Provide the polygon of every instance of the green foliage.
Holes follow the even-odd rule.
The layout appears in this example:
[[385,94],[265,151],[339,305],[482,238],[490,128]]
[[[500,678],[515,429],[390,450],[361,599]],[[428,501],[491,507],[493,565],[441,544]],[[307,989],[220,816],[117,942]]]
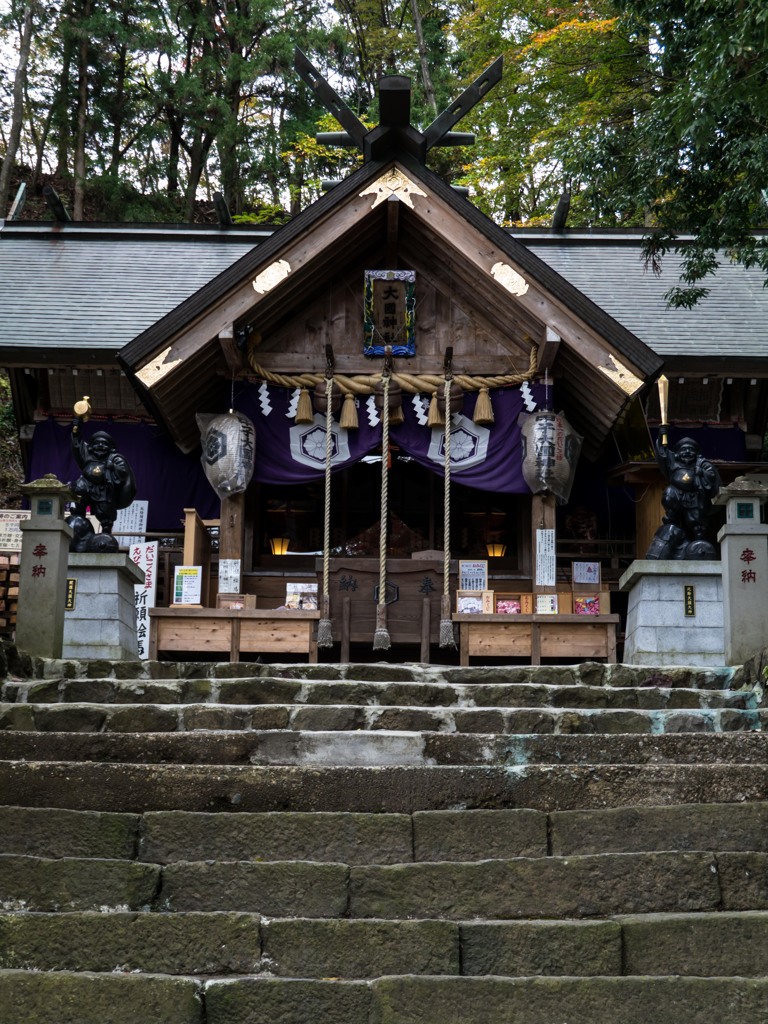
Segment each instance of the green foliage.
[[[319,197],[321,179],[342,177],[359,164],[359,153],[317,145],[314,133],[339,127],[293,70],[293,49],[298,44],[368,127],[377,123],[377,78],[390,72],[409,76],[412,83],[411,123],[422,129],[500,54],[506,59],[503,80],[456,127],[478,135],[473,149],[432,149],[428,163],[444,177],[470,185],[474,202],[501,224],[548,225],[564,189],[571,194],[569,226],[643,226],[649,229],[645,250],[649,266],[660,273],[666,252],[681,250],[683,277],[667,294],[672,305],[690,305],[706,293],[706,280],[723,257],[768,271],[768,240],[753,231],[768,224],[768,6],[739,0],[589,0],[554,6],[547,0],[457,0],[451,5],[429,0],[335,0],[332,11],[317,0],[297,4],[260,0],[134,0],[55,0],[44,6],[35,0],[35,40],[26,86],[24,134],[18,159],[33,192],[47,170],[71,209],[79,114],[83,112],[80,84],[85,86],[86,219],[118,221],[177,221],[213,217],[212,191],[221,190],[237,223],[280,222]],[[25,0],[10,0],[0,20],[0,53],[13,54]],[[0,59],[0,119],[9,111],[15,69],[11,58]],[[7,129],[0,124],[0,158]]]
[[[666,293],[671,305],[689,307],[708,292],[704,283],[724,256],[768,272],[768,242],[753,233],[768,222],[768,10],[762,4],[745,4],[737,0],[622,0],[621,30],[645,45],[646,102],[626,131],[626,150],[633,157],[623,178],[614,183],[613,191],[617,204],[640,204],[651,229],[644,248],[648,262],[658,273],[665,253],[675,248],[683,260],[682,284]],[[602,146],[590,148],[598,177],[602,177]]]
[[17,427],[11,401],[10,383],[7,374],[0,370],[0,507],[9,508],[21,508],[21,496],[18,489],[23,479]]

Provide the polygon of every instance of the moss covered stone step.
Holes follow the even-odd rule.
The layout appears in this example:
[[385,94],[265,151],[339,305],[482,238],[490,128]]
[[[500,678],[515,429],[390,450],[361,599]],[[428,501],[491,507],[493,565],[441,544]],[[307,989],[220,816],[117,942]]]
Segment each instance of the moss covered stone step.
[[227,911],[257,913],[268,917],[462,919],[477,917],[490,920],[585,917],[617,914],[759,909],[768,908],[768,854],[757,852],[660,852],[517,858],[468,862],[411,863],[387,866],[298,861],[179,861],[162,867],[143,863],[74,858],[57,860],[9,855],[0,856],[0,904],[8,911],[119,911],[204,912]]
[[[313,706],[278,706],[168,705],[39,704],[19,703],[0,705],[0,732],[113,733],[170,733],[201,730],[267,732],[282,734],[252,738],[261,740],[265,758],[297,756],[293,751],[308,743],[318,744],[317,734],[365,733],[371,737],[371,745],[382,744],[375,734],[413,733],[584,734],[669,734],[761,730],[768,719],[768,710],[745,708],[743,694],[727,698],[732,706],[702,707],[679,710],[567,707],[560,708],[524,707],[513,709],[465,709],[404,707],[381,709],[341,705]],[[354,741],[343,738],[346,749]]]
[[412,813],[300,812],[214,813],[182,811],[148,812],[142,815],[44,808],[0,807],[0,827],[4,853],[51,858],[137,859],[157,865],[183,860],[301,860],[355,864],[396,864],[412,862],[465,861],[533,856],[662,851],[735,851],[768,853],[768,804],[762,802],[614,808],[546,813],[526,808],[417,811]]
[[136,682],[171,680],[234,680],[274,678],[326,682],[332,681],[422,683],[432,681],[462,685],[467,684],[533,681],[561,685],[580,683],[591,685],[685,687],[725,689],[742,681],[752,682],[756,674],[730,668],[676,667],[653,667],[585,662],[575,665],[507,665],[455,667],[379,662],[353,663],[260,663],[140,661],[135,662],[85,661],[27,659],[26,665],[14,664],[12,670],[18,678],[51,680],[57,682],[79,679],[103,680],[108,679]]
[[374,981],[300,980],[260,977],[208,980],[127,974],[89,974],[0,971],[0,1005],[14,1008],[13,1024],[135,1024],[140,1020],[168,1024],[307,1024],[316,1020],[328,1024],[498,1024],[519,1020],[529,1024],[550,1024],[567,1020],[569,1024],[656,1024],[710,1024],[714,1020],[737,1024],[753,1024],[768,1018],[768,978],[627,977],[623,978],[464,978],[397,976]]
[[591,685],[573,681],[569,684],[532,679],[524,682],[503,681],[467,683],[435,681],[426,669],[422,682],[362,682],[350,680],[312,681],[269,677],[234,680],[198,679],[131,681],[115,679],[85,679],[8,681],[2,688],[3,699],[9,703],[126,705],[151,704],[176,706],[206,704],[257,706],[282,705],[349,705],[361,712],[375,708],[528,707],[564,707],[670,709],[729,706],[740,707],[752,706],[756,698],[751,688],[733,690],[724,685],[725,679],[717,678],[722,688],[627,685]]
[[370,979],[396,974],[520,977],[537,976],[645,976],[747,977],[764,976],[768,923],[767,912],[640,915],[599,920],[534,920],[506,921],[262,919],[259,915],[233,912],[199,913],[73,913],[61,914],[32,913],[0,915],[0,970],[11,969],[192,975],[246,975],[264,972],[280,977]]
[[662,807],[629,807],[582,811],[556,812],[550,815],[549,826],[552,853],[558,855],[671,850],[768,851],[768,802],[749,802],[709,805],[704,803]]
[[152,810],[234,811],[337,811],[410,813],[419,810],[526,807],[546,811],[612,807],[760,801],[768,790],[768,764],[578,764],[503,766],[333,767],[120,764],[0,761],[0,791],[9,806],[62,808],[139,813]]
[[[768,763],[768,732],[731,731],[720,733],[633,734],[567,733],[484,734],[466,733],[424,733],[412,748],[425,763],[449,765],[509,764],[515,766],[554,764],[755,764]],[[161,763],[227,765],[250,765],[264,743],[270,744],[260,731],[244,730],[201,731],[164,733],[46,733],[31,731],[0,731],[0,760],[41,761],[85,761],[153,764]],[[299,740],[290,737],[284,741],[295,759],[299,751]]]
[[218,912],[214,913],[185,913],[99,914],[93,913],[0,915],[0,969],[16,969],[159,973],[178,975],[243,975],[265,972],[281,976],[316,978],[328,977],[369,978],[401,973],[460,974],[459,924],[439,921],[358,921],[303,919],[261,920],[260,915]]
[[[754,1024],[768,1016],[768,979],[725,978],[721,979],[679,978],[535,978],[531,979],[459,978],[406,978],[382,979],[374,985],[376,1008],[370,1020],[376,1024],[468,1024],[496,1024],[520,1020],[528,1024],[636,1024],[682,1024],[709,1024],[713,1021],[726,1021],[730,1024]],[[238,1016],[232,1013],[229,1024],[261,1024],[261,1016]],[[210,989],[207,994],[210,1024],[220,1024],[216,1017]]]
[[74,858],[52,859],[3,853],[0,857],[0,906],[7,911],[60,911],[95,910],[103,911],[148,909],[154,903],[160,884],[161,868],[157,865],[128,861]]
[[223,974],[251,974],[260,971],[261,955],[260,918],[256,915],[241,913],[191,913],[185,914],[72,912],[68,913],[28,913],[0,916],[0,968],[52,971],[80,971],[128,973],[135,972],[176,975]]
[[654,853],[584,856],[561,858],[520,858],[504,861],[484,861],[471,864],[440,863],[387,866],[359,866],[351,868],[349,912],[350,917],[439,917],[457,920],[474,917],[493,919],[541,917],[584,917],[621,913],[649,913],[675,910],[706,911],[728,906],[714,856],[707,853]]
[[326,1024],[503,1024],[520,1021],[529,1024],[612,1024],[710,1024],[714,1020],[737,1024],[755,1024],[768,1016],[768,979],[764,978],[549,978],[453,978],[408,976],[387,978],[367,983],[270,979],[247,979],[229,983],[213,980],[205,985],[206,1024],[271,1024],[275,1021],[305,1022],[321,1020]]
[[208,1024],[202,998],[202,983],[194,978],[189,978],[123,973],[89,973],[0,970],[0,1020],[11,1024],[146,1024]]

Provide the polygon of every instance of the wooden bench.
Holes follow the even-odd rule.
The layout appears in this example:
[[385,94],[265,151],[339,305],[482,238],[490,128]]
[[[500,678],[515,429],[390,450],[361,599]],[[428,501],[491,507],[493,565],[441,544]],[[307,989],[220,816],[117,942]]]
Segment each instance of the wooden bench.
[[611,663],[616,662],[616,630],[620,617],[615,614],[593,616],[566,614],[551,615],[541,614],[454,614],[451,620],[459,625],[460,651],[460,665],[469,665],[469,658],[508,657],[529,659],[531,664],[539,665],[542,658],[564,660],[601,658]]
[[175,606],[150,610],[150,631],[149,658],[155,660],[163,653],[182,652],[205,655],[221,655],[220,660],[240,661],[243,654],[265,654],[269,655],[304,654],[310,663],[317,663],[316,621],[320,618],[320,611],[285,609],[248,609],[204,608]]

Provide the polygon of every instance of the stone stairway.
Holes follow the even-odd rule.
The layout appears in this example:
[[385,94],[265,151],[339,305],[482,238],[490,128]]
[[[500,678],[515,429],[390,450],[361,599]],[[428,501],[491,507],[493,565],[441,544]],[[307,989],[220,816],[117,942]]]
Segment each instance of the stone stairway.
[[744,670],[649,670],[615,666],[455,668],[400,665],[276,665],[32,662],[6,648],[0,723],[0,1024],[579,1024],[757,1024],[768,1019],[768,740],[761,682]]

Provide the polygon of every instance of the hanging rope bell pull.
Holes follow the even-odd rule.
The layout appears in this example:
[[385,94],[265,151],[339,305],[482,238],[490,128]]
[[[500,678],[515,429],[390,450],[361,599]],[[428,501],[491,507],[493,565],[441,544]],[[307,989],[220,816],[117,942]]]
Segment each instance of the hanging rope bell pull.
[[[445,432],[444,445],[444,498],[443,593],[441,599],[441,617],[439,627],[439,647],[444,648],[456,648],[453,624],[451,618],[451,609],[449,589],[450,581],[450,508],[451,436],[451,412],[445,418],[444,428]],[[450,409],[451,391],[450,367],[447,362],[444,389],[444,407]]]
[[[331,502],[332,436],[332,416],[327,414],[326,419],[325,448],[325,488],[324,511],[323,556],[323,587],[321,603],[321,617],[318,623],[317,644],[319,648],[329,648],[333,646],[333,634],[332,621],[330,615],[330,594],[329,589],[330,567],[330,526]],[[333,377],[328,377],[327,382],[327,395],[333,405]]]
[[328,409],[328,401],[330,395],[330,402],[331,414],[334,415],[340,410],[342,399],[342,395],[339,389],[333,386],[333,378],[325,378],[316,384],[314,390],[313,404],[316,412],[325,415]]
[[386,589],[386,563],[388,539],[387,533],[388,511],[388,465],[390,413],[389,396],[390,379],[386,364],[382,380],[382,459],[379,558],[379,594],[376,612],[376,624],[373,641],[373,650],[388,650],[392,644],[387,626]]

